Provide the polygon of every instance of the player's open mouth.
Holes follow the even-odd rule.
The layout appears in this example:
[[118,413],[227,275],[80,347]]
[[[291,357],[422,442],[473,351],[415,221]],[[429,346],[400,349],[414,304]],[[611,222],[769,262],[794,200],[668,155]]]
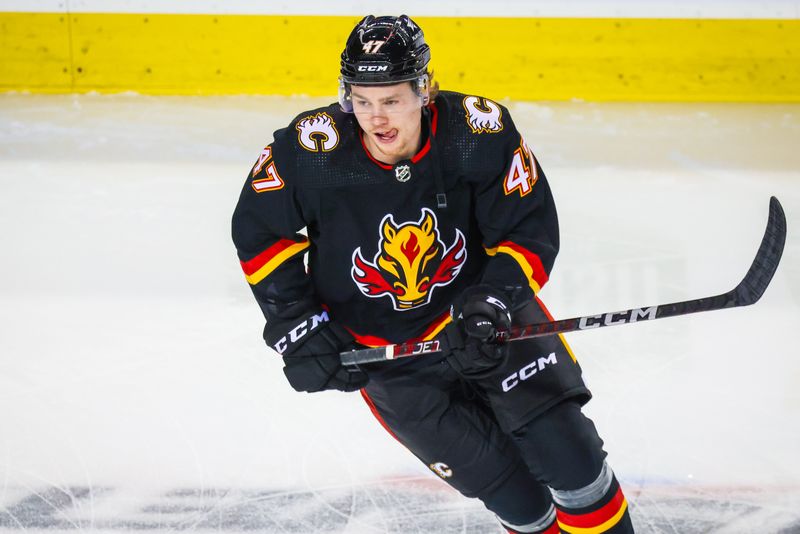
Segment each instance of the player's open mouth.
[[374,134],[377,140],[381,143],[387,144],[393,142],[397,137],[398,132],[397,129],[393,129],[387,132],[375,132]]

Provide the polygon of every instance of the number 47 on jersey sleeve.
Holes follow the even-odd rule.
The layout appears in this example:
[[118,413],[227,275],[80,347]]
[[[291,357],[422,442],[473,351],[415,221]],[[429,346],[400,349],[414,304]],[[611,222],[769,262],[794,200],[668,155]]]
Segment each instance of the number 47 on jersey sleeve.
[[[263,150],[253,169],[252,174],[253,179],[252,184],[253,189],[258,193],[283,189],[284,183],[278,172],[272,157],[272,148],[268,145]],[[256,179],[260,174],[265,177]]]
[[517,190],[522,198],[530,193],[538,179],[538,173],[534,156],[524,139],[520,137],[520,145],[515,151],[513,155],[509,170],[504,180],[504,190],[506,195],[510,195]]

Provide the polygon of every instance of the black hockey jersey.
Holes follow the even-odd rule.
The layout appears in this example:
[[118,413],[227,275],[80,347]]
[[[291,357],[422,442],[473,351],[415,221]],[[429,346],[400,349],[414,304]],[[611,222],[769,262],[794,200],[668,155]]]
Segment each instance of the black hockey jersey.
[[466,287],[483,282],[504,291],[520,304],[530,299],[547,280],[559,247],[557,215],[547,180],[526,142],[517,131],[507,109],[489,99],[443,91],[423,111],[424,144],[416,156],[390,166],[374,159],[366,149],[356,117],[342,112],[337,104],[300,114],[285,128],[275,132],[274,141],[263,150],[245,183],[233,217],[233,237],[243,271],[270,325],[270,315],[301,300],[327,309],[332,320],[340,322],[364,345],[373,346],[434,338],[450,320],[449,306]]

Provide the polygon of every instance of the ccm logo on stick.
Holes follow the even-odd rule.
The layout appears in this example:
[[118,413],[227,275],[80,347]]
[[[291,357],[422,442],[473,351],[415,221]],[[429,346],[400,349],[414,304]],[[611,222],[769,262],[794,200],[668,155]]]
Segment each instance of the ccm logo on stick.
[[502,387],[504,392],[508,392],[519,384],[520,381],[526,380],[533,376],[539,371],[544,370],[546,366],[558,364],[555,352],[551,352],[547,357],[541,357],[527,365],[503,380]]
[[326,311],[322,311],[320,314],[311,316],[297,325],[274,344],[274,348],[279,354],[283,354],[288,349],[288,342],[295,343],[301,338],[322,324],[329,321],[329,317]]
[[581,317],[579,325],[580,330],[617,325],[628,323],[634,323],[640,320],[648,320],[657,319],[656,315],[658,306],[654,306],[648,308],[628,310],[628,311],[608,313],[601,315]]

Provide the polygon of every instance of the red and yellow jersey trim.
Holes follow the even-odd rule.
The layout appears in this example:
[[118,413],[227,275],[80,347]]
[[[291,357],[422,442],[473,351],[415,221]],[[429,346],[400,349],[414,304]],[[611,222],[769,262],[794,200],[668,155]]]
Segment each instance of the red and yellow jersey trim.
[[[439,317],[429,325],[423,333],[419,336],[406,341],[406,343],[416,343],[424,341],[428,341],[436,337],[452,320],[449,311]],[[390,341],[373,335],[362,335],[357,333],[346,327],[347,329],[359,344],[373,348],[395,344]]]
[[548,281],[548,276],[538,255],[511,241],[505,241],[498,244],[498,246],[493,248],[485,248],[486,253],[490,256],[494,256],[499,253],[509,254],[520,266],[523,271],[534,294],[538,294],[542,286]]
[[[558,336],[571,358],[572,358],[573,362],[577,363],[577,359],[571,347],[568,343],[564,335],[565,334],[558,334]],[[554,322],[555,320],[553,316],[543,302],[536,295],[535,300],[549,321]]]
[[303,241],[298,242],[283,238],[255,257],[247,261],[241,261],[241,265],[247,280],[252,285],[256,285],[273,272],[282,264],[291,258],[307,249],[311,245],[306,237]]
[[591,513],[576,515],[557,510],[558,523],[561,529],[566,532],[572,534],[599,534],[607,531],[619,522],[624,515],[627,509],[627,502],[620,487],[611,500],[601,508]]

